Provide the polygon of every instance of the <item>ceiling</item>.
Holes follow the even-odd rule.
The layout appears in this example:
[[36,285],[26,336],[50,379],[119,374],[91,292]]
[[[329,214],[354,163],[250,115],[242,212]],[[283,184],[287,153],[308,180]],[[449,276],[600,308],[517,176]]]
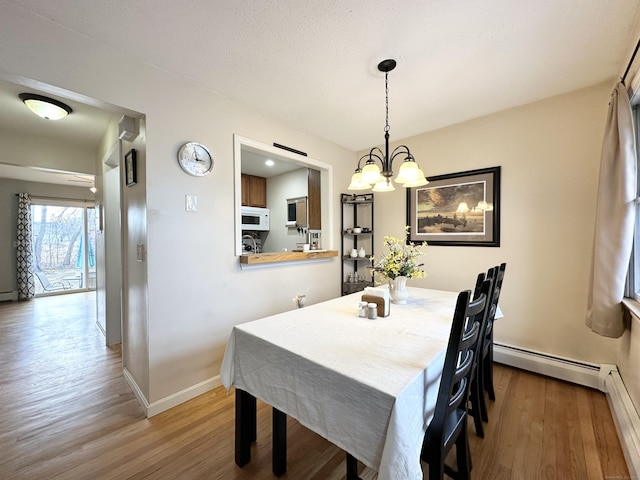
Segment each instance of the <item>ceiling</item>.
[[[197,84],[266,113],[291,126],[356,151],[383,143],[385,79],[376,66],[383,58],[396,58],[399,66],[389,74],[390,132],[392,141],[603,82],[613,82],[622,75],[640,35],[640,3],[636,0],[405,0],[398,2],[375,0],[343,0],[316,2],[293,0],[246,0],[241,2],[153,0],[90,2],[83,0],[7,0],[17,6]],[[14,123],[15,117],[5,118],[7,95],[0,91],[0,129]],[[79,142],[89,132],[73,131]],[[39,128],[25,123],[24,128]],[[72,130],[71,121],[64,126]]]
[[253,149],[246,147],[242,147],[242,173],[259,176],[267,178],[283,174],[304,167],[292,161],[284,156],[274,155],[276,154],[267,155],[262,151]]

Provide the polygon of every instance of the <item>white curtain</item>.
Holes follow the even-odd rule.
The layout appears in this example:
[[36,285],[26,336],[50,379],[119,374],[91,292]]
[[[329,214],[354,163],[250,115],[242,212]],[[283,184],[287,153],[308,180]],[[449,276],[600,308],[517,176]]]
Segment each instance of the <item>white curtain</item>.
[[619,337],[624,333],[623,312],[621,302],[623,298],[625,282],[633,241],[637,188],[636,148],[631,108],[626,87],[621,81],[613,91],[603,140],[597,202],[594,248],[587,311],[586,325],[600,335],[610,337]]
[[35,283],[33,271],[32,239],[31,228],[31,198],[29,194],[25,193],[18,194],[17,236],[16,240],[17,250],[17,266],[18,300],[27,300],[35,297]]

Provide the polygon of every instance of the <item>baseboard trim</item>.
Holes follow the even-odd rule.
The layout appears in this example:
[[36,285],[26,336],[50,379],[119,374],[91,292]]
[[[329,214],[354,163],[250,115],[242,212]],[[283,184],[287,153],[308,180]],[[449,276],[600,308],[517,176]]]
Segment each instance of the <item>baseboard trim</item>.
[[125,367],[123,370],[124,377],[131,388],[141,406],[144,410],[147,417],[151,417],[167,410],[173,407],[185,402],[222,385],[222,383],[219,375],[206,380],[181,391],[175,393],[152,403],[149,403],[142,391],[137,384],[135,380]]
[[96,325],[99,330],[106,339],[106,332],[102,325],[99,321],[96,321]]
[[139,403],[145,412],[145,416],[149,417],[148,416],[149,404],[144,394],[133,377],[130,373],[125,367],[123,370],[123,375],[125,380],[132,390]]
[[636,410],[620,375],[617,369],[610,372],[605,379],[606,393],[620,442],[630,475],[630,478],[640,478],[640,415]]
[[198,396],[217,387],[222,385],[220,375],[218,375],[164,398],[150,404],[147,411],[147,416],[151,417]]
[[604,391],[604,378],[602,377],[600,365],[587,363],[561,357],[554,356],[544,353],[496,343],[494,347],[494,361],[500,363],[536,373],[541,374]]
[[8,292],[1,292],[0,295],[0,302],[5,301],[17,301],[18,299],[18,292],[16,291],[10,291]]

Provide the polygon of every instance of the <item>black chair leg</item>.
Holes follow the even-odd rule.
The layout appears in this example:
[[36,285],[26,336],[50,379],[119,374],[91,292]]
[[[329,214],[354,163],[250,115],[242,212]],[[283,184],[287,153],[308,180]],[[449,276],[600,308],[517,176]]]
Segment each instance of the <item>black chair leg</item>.
[[484,438],[484,432],[482,419],[481,419],[479,414],[477,414],[473,416],[475,429],[476,431],[476,435],[480,438]]
[[455,479],[454,472],[450,472],[446,465],[444,465],[443,461],[437,462],[429,463],[429,480],[443,480],[445,472],[449,472],[446,474]]
[[478,369],[479,376],[478,377],[478,405],[479,415],[483,422],[488,422],[488,413],[485,398],[485,384],[484,377],[485,379],[484,371],[485,367],[483,363]]
[[495,402],[495,395],[493,381],[493,357],[492,352],[490,352],[483,364],[484,371],[483,372],[483,378],[484,388],[488,395],[491,400]]
[[459,435],[456,441],[457,471],[458,475],[456,478],[462,480],[470,480],[471,463],[470,450],[468,442],[467,434],[464,432]]
[[348,452],[346,455],[346,468],[347,472],[346,479],[349,480],[361,480],[358,474],[358,468],[357,459],[350,454]]
[[483,418],[481,414],[482,401],[484,394],[480,386],[480,382],[475,378],[471,385],[470,396],[470,405],[469,414],[473,417],[476,434],[479,438],[484,438],[484,434],[482,422]]

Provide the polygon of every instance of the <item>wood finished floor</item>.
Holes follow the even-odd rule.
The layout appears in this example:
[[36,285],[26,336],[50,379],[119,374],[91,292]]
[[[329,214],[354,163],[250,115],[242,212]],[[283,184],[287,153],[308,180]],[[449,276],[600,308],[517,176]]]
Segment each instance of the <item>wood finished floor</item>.
[[[187,480],[222,479],[276,479],[271,472],[270,411],[268,406],[258,402],[258,439],[252,451],[252,462],[241,470],[234,464],[234,398],[221,387],[147,420],[123,378],[120,348],[105,348],[103,338],[95,325],[94,295],[90,292],[70,295],[40,298],[30,302],[0,302],[0,479],[183,479]],[[519,479],[596,480],[629,478],[606,399],[603,393],[498,365],[495,372],[497,401],[489,403],[489,422],[486,426],[484,440],[470,433],[474,480]],[[340,480],[345,478],[345,453],[289,418],[288,429],[288,472],[281,479],[310,480]]]

